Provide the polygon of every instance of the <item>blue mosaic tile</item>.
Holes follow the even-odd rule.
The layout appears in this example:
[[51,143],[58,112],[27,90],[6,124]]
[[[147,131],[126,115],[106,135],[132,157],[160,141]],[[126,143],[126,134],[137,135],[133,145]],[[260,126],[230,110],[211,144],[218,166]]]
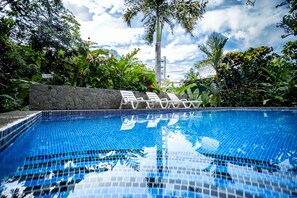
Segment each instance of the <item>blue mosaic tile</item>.
[[[216,121],[221,116],[209,110],[192,112],[180,110],[176,112],[156,113],[159,123],[153,127],[147,123],[152,119],[149,111],[141,111],[138,118],[134,111],[126,111],[122,112],[108,111],[103,112],[94,111],[90,113],[77,111],[65,112],[43,112],[43,121],[16,140],[13,146],[3,152],[7,155],[15,157],[15,169],[1,166],[0,170],[11,171],[2,181],[1,194],[6,193],[5,188],[11,184],[15,185],[14,192],[18,189],[23,189],[20,193],[24,196],[33,195],[37,197],[55,196],[92,197],[224,197],[296,197],[297,180],[296,175],[296,163],[287,164],[269,159],[273,152],[266,156],[262,153],[244,152],[245,147],[245,138],[250,137],[241,133],[244,138],[238,140],[232,145],[244,145],[238,149],[230,150],[232,144],[219,139],[225,134],[217,130],[220,126],[223,130],[226,123]],[[120,130],[122,122],[135,117],[134,126],[130,129]],[[264,123],[267,116],[271,116],[275,122],[284,122],[276,119],[275,110],[268,110],[264,117]],[[295,139],[288,139],[277,144],[283,149],[293,143]],[[296,122],[289,122],[289,126],[281,128],[287,132],[293,128],[297,129]],[[221,150],[213,151],[216,143],[213,139],[219,140]],[[251,110],[256,112],[255,117],[259,116],[263,117],[263,113],[256,109]],[[290,111],[283,111],[288,121],[290,121]],[[173,114],[178,115],[179,119],[173,125]],[[271,128],[270,133],[280,133],[279,129]],[[255,134],[261,133],[266,134],[263,126]],[[220,113],[224,115],[230,111],[221,108]],[[247,113],[243,109],[242,113],[236,111],[237,117]],[[13,151],[14,145],[20,148],[19,153]],[[19,130],[24,130],[27,128],[18,125]],[[240,130],[244,130],[241,124],[237,124]],[[277,149],[276,145],[268,146],[272,149]],[[6,160],[4,155],[0,155],[0,159]],[[90,122],[97,122],[93,127]],[[274,143],[277,138],[270,138]],[[205,117],[205,121],[201,121],[201,117]],[[253,139],[253,145],[258,139]],[[294,154],[289,151],[288,156]],[[224,117],[224,122],[229,117]],[[199,150],[202,146],[205,150]]]

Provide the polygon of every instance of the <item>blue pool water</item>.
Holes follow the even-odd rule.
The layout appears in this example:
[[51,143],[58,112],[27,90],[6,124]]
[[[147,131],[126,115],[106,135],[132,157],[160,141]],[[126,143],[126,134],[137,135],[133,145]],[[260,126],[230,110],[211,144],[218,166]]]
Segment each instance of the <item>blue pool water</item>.
[[123,116],[111,115],[95,119],[90,116],[86,119],[74,116],[72,120],[62,121],[60,117],[54,118],[40,122],[22,135],[9,147],[0,153],[0,178],[1,184],[0,191],[3,196],[22,196],[49,197],[53,196],[68,197],[198,197],[297,197],[297,111],[250,111],[246,110],[236,111],[228,111],[202,111],[167,113],[121,115]]

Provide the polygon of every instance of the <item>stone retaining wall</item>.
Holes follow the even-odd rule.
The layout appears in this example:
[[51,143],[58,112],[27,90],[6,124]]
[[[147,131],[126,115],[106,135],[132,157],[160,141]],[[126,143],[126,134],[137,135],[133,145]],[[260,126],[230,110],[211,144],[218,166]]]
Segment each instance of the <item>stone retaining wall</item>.
[[[118,90],[99,89],[93,88],[73,87],[67,86],[45,85],[37,84],[39,85],[31,85],[30,90],[30,110],[75,110],[98,109],[118,109],[120,105],[121,97],[120,91]],[[139,92],[134,92],[136,97],[142,97],[146,98],[145,93]],[[131,108],[131,105],[124,105],[123,108]],[[165,94],[161,94],[160,97],[164,97]],[[146,106],[145,105],[140,107],[142,108]]]

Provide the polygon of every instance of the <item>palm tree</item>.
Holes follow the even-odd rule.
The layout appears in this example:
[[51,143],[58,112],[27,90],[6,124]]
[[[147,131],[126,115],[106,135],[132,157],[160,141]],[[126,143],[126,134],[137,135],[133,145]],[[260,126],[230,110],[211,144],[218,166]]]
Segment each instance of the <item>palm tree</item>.
[[155,70],[157,81],[161,84],[161,36],[164,25],[169,25],[173,34],[174,22],[179,23],[186,31],[186,32],[191,34],[199,18],[200,20],[205,11],[205,7],[207,3],[207,0],[125,0],[126,9],[124,15],[124,21],[131,27],[131,20],[139,14],[137,13],[142,13],[143,17],[142,16],[141,22],[143,22],[146,32],[145,39],[148,44],[152,44],[154,39],[154,34],[156,31],[155,60]]
[[222,35],[218,33],[214,32],[209,37],[205,45],[200,45],[198,46],[201,51],[207,55],[206,59],[199,61],[196,66],[197,67],[199,68],[205,66],[210,65],[215,69],[216,73],[218,73],[218,69],[222,59],[223,53],[223,49],[228,39]]

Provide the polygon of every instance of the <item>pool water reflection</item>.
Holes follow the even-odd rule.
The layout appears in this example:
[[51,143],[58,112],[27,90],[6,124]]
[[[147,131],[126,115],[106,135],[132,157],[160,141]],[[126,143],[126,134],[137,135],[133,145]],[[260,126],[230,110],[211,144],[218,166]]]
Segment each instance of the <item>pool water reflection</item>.
[[194,112],[186,112],[150,114],[139,114],[120,116],[109,116],[99,119],[75,119],[71,121],[43,121],[17,139],[14,144],[0,154],[1,195],[6,196],[23,196],[48,197],[52,196],[73,197],[82,197],[92,195],[99,197],[197,197],[292,197],[297,196],[297,178],[296,174],[297,160],[297,122],[297,111],[198,111]]

